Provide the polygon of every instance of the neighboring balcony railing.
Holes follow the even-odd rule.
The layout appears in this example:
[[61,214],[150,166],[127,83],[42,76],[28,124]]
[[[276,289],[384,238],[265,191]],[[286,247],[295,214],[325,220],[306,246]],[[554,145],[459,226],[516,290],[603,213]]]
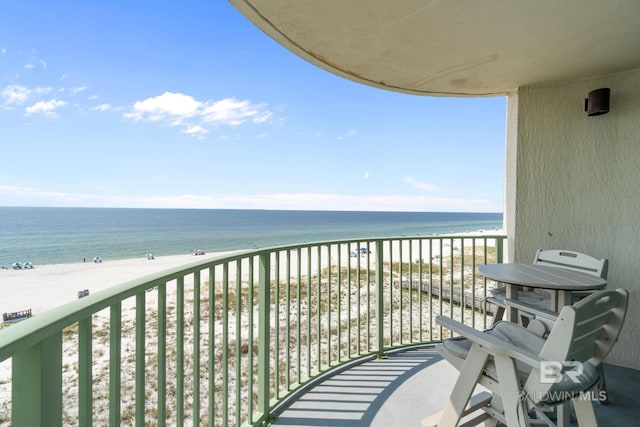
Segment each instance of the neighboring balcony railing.
[[0,363],[12,363],[11,383],[0,384],[0,425],[26,426],[95,425],[261,425],[270,422],[280,405],[318,376],[338,366],[366,356],[382,357],[389,349],[440,341],[442,329],[432,320],[438,315],[447,315],[481,328],[488,324],[484,299],[488,284],[477,272],[478,265],[502,262],[505,236],[498,235],[413,237],[322,242],[237,252],[125,283],[37,315],[0,331]]

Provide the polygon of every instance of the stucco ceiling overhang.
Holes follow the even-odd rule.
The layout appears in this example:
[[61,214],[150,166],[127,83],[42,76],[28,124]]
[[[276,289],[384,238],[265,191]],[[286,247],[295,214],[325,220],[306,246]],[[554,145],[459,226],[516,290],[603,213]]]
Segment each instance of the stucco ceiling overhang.
[[360,83],[395,91],[427,95],[460,96],[477,96],[506,94],[522,86],[545,82],[593,77],[640,67],[640,0],[228,0],[265,33],[299,56],[328,71]]

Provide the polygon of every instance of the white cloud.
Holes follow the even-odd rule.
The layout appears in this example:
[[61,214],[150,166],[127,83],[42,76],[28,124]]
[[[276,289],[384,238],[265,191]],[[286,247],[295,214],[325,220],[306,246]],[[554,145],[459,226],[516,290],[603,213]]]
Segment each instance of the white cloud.
[[7,53],[7,48],[1,48],[0,51],[0,53],[4,55],[5,54]]
[[105,103],[94,107],[90,108],[90,110],[95,111],[100,111],[104,112],[108,111],[117,110],[117,108],[110,105],[111,104]]
[[166,92],[159,96],[136,102],[133,106],[133,110],[131,114],[138,120],[146,119],[157,121],[169,117],[174,119],[178,117],[189,117],[195,114],[201,106],[201,102],[196,101],[193,97],[177,93]]
[[34,188],[4,185],[0,185],[0,199],[5,206],[56,206],[170,208],[285,209],[306,210],[410,211],[473,212],[501,212],[503,208],[502,200],[453,198],[440,198],[424,196],[402,196],[386,195],[358,196],[335,194],[296,193],[250,194],[189,194],[143,197],[59,192],[41,190]]
[[183,133],[197,137],[201,139],[209,132],[208,130],[199,125],[194,125],[196,126],[191,126],[186,128],[183,132]]
[[12,85],[5,87],[2,92],[2,96],[5,100],[4,105],[18,105],[24,103],[28,98],[31,92],[26,86],[16,85]]
[[257,124],[264,123],[268,121],[273,117],[273,113],[266,111],[268,112],[262,112],[255,116],[252,121]]
[[365,179],[365,180],[369,178],[369,171],[365,171],[364,176],[363,174],[363,179]]
[[49,87],[37,87],[32,89],[21,85],[9,85],[4,88],[0,94],[4,101],[2,105],[9,108],[26,103],[29,99],[50,93],[54,90]]
[[353,137],[358,135],[358,133],[357,131],[352,129],[353,130],[350,130],[346,133],[337,137],[338,140],[341,140],[347,138]]
[[413,178],[409,176],[405,176],[404,181],[413,187],[424,191],[440,191],[440,190],[437,186],[427,183],[418,181]]
[[[36,64],[42,67],[43,71],[46,71],[47,66],[47,62],[45,60],[41,59],[37,59],[37,57],[33,56],[32,56],[29,61],[29,62],[23,65],[23,68],[27,70],[33,70],[36,66]],[[5,48],[5,52],[1,52],[3,53],[7,52]]]
[[271,112],[261,110],[265,106],[257,105],[253,105],[247,100],[240,101],[233,98],[227,98],[206,105],[202,112],[203,120],[208,123],[217,124],[221,124],[233,126],[237,126],[242,124],[249,120],[255,123],[263,123],[269,119]]
[[[215,101],[210,100],[202,101],[182,93],[165,92],[161,95],[135,102],[123,115],[124,118],[139,121],[149,121],[173,127],[181,127],[181,132],[201,139],[213,129],[222,126],[237,126],[247,123],[261,124],[275,121],[272,113],[265,104],[254,104],[247,100],[240,100],[233,98],[227,98]],[[43,114],[49,117],[56,117],[56,110],[68,104],[71,97],[88,90],[88,86],[62,87],[30,87],[15,84],[6,86],[0,93],[0,108],[13,109],[21,105],[32,104],[25,109],[26,115]],[[93,111],[120,111],[123,107],[115,107],[107,103],[86,108]],[[56,99],[46,100],[43,96],[55,92]],[[93,95],[88,99],[97,99],[99,96]],[[46,62],[40,61],[41,66],[46,67]],[[81,111],[85,109],[78,105]]]
[[269,121],[273,115],[264,104],[253,104],[247,100],[238,100],[234,98],[227,98],[216,101],[199,101],[191,96],[180,93],[166,92],[159,96],[150,98],[134,103],[130,111],[124,113],[123,117],[137,121],[145,120],[164,124],[173,127],[178,126],[183,128],[182,132],[201,138],[213,127],[222,125],[231,126],[238,126],[248,122],[259,124]]
[[56,117],[56,109],[66,106],[67,102],[53,99],[48,101],[40,101],[31,106],[30,106],[25,109],[26,114],[37,114],[39,113],[49,117]]
[[76,94],[87,90],[89,88],[86,86],[79,86],[70,89],[71,93],[75,95]]

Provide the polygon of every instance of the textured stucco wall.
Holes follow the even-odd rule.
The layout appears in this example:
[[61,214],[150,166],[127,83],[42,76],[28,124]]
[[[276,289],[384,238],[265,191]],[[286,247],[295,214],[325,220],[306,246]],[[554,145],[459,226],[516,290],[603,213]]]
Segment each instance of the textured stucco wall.
[[[515,261],[531,262],[537,248],[560,248],[576,250],[609,260],[608,287],[625,288],[631,292],[628,316],[619,341],[608,359],[611,363],[640,369],[640,69],[595,79],[523,87],[518,90],[517,117],[517,160],[515,228]],[[610,113],[589,118],[583,110],[584,99],[589,91],[602,87],[611,87]]]

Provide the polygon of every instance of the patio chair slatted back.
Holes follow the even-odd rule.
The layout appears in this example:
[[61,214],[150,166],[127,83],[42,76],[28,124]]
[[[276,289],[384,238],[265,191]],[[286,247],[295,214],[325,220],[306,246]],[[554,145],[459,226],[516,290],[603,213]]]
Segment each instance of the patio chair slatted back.
[[[544,360],[567,361],[583,363],[588,363],[594,368],[599,366],[608,354],[618,337],[625,317],[628,301],[628,291],[618,289],[616,290],[596,292],[572,306],[565,306],[560,313],[540,353],[540,358]],[[546,384],[539,384],[539,377],[530,376],[525,389],[529,387],[539,390]]]
[[579,252],[566,250],[551,249],[549,250],[537,250],[533,263],[534,265],[545,265],[573,270],[596,275],[603,278],[607,278],[608,268],[608,260],[604,259],[599,259]]

